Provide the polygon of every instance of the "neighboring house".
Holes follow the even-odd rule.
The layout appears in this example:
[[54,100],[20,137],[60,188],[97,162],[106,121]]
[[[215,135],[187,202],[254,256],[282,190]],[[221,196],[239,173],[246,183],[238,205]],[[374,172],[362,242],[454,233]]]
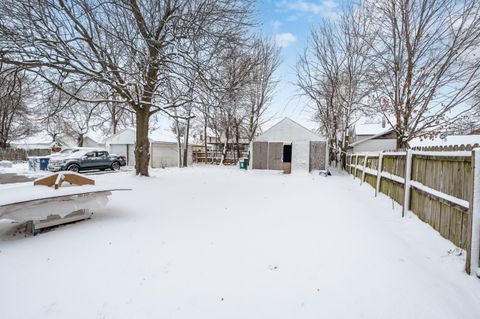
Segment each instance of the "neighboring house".
[[396,135],[393,129],[386,127],[385,121],[384,123],[372,124],[357,124],[349,133],[349,147],[347,151],[349,153],[374,152],[389,150],[396,150]]
[[55,142],[51,135],[41,132],[39,132],[30,136],[10,142],[10,146],[13,148],[28,150],[50,150],[54,147],[58,147],[62,148],[69,147],[73,146],[67,138],[57,137]]
[[255,138],[252,143],[251,148],[251,156],[250,167],[254,169],[280,170],[289,171],[308,171],[326,169],[328,164],[328,147],[326,139],[309,130],[291,119],[286,117],[266,131]]

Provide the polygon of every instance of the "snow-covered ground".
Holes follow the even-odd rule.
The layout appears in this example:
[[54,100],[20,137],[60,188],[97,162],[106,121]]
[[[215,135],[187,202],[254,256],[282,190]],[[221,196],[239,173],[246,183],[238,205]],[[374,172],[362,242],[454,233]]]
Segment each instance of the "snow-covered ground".
[[10,167],[1,167],[0,165],[0,174],[4,173],[21,175],[34,178],[42,176],[43,176],[50,173],[49,172],[43,171],[35,171],[29,170],[28,166],[28,162],[12,162]]
[[151,178],[134,177],[131,172],[97,176],[100,181],[131,187],[134,191],[114,194],[107,208],[97,212],[92,219],[28,238],[10,236],[11,221],[0,221],[0,318],[24,318],[260,318],[480,318],[480,280],[464,273],[464,256],[457,256],[454,246],[414,216],[401,219],[398,207],[392,209],[392,202],[385,197],[374,198],[372,189],[366,185],[361,187],[349,176],[283,175],[276,172],[250,171],[220,167],[156,170]]

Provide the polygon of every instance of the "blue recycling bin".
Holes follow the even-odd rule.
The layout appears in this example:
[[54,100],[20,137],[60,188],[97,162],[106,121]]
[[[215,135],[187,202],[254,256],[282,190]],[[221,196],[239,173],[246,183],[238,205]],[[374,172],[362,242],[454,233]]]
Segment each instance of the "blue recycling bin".
[[39,165],[40,170],[44,171],[48,170],[48,168],[49,158],[47,157],[43,157],[39,158],[40,165]]

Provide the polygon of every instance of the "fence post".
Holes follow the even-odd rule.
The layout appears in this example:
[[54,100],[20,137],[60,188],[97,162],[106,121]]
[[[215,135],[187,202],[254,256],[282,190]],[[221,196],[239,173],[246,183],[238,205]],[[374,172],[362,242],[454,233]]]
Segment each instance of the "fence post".
[[404,189],[404,200],[402,210],[402,217],[405,217],[406,213],[410,208],[410,181],[411,177],[412,155],[412,150],[408,149],[406,152],[405,163],[405,168]]
[[348,158],[348,165],[349,163],[348,169],[348,173],[351,174],[352,174],[352,166],[351,168],[352,162],[352,155],[350,154]]
[[357,170],[358,158],[358,154],[355,154],[355,169],[353,171],[353,178],[354,180],[357,176]]
[[466,273],[479,276],[480,250],[480,148],[477,148],[472,151],[472,195],[470,200],[468,220],[467,241]]
[[367,165],[368,155],[365,155],[364,158],[364,163],[362,173],[361,182],[360,184],[362,185],[365,179],[365,172]]
[[377,178],[376,183],[375,196],[377,196],[379,192],[380,188],[381,179],[381,175],[383,162],[383,151],[379,153],[379,156],[377,170]]

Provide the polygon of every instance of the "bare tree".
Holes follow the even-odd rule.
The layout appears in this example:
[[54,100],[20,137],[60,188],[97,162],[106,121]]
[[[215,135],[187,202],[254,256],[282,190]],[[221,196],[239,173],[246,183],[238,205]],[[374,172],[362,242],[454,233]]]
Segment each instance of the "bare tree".
[[175,105],[168,104],[163,95],[162,89],[167,78],[184,75],[175,73],[175,67],[182,66],[188,67],[189,60],[188,41],[200,33],[207,51],[209,39],[234,34],[244,33],[244,27],[248,25],[251,5],[250,0],[169,0],[165,1],[149,0],[138,2],[134,0],[105,1],[101,0],[51,0],[27,0],[23,1],[5,0],[0,7],[0,59],[7,63],[20,65],[39,75],[51,84],[80,100],[94,103],[109,102],[109,99],[85,99],[66,89],[66,84],[75,83],[74,87],[81,89],[85,87],[103,85],[115,92],[136,116],[136,173],[147,176],[150,154],[148,135],[150,117],[159,112],[170,114]]
[[475,134],[480,134],[480,94],[477,94],[473,101],[473,107],[466,113],[462,116],[456,121],[450,124],[450,126],[446,129],[446,133],[458,135]]
[[134,126],[135,120],[135,114],[115,92],[111,92],[106,88],[100,88],[100,91],[94,92],[97,96],[101,96],[108,101],[98,105],[96,114],[100,119],[99,128],[106,134],[116,134],[121,129]]
[[255,64],[250,76],[250,82],[246,90],[246,114],[245,133],[249,143],[253,140],[260,127],[266,119],[265,114],[272,100],[277,81],[274,77],[275,72],[278,68],[281,62],[280,57],[280,49],[275,43],[267,39],[258,39],[253,42],[253,47],[252,47]]
[[21,138],[29,134],[32,130],[32,122],[30,118],[31,114],[31,107],[28,106],[28,100],[32,97],[31,80],[21,68],[9,67],[0,62],[0,148],[6,148],[10,141]]
[[314,112],[313,119],[318,122],[322,133],[327,137],[330,143],[331,160],[337,160],[339,152],[344,155],[348,147],[347,135],[350,128],[364,112],[366,97],[369,91],[368,85],[366,85],[368,73],[368,47],[364,42],[367,37],[368,27],[368,20],[360,9],[348,8],[338,20],[323,22],[311,32],[310,42],[304,52],[299,58],[297,65],[297,84],[301,91],[310,101]]
[[378,36],[369,44],[372,50],[372,72],[371,83],[374,88],[371,95],[375,109],[384,116],[397,135],[397,148],[406,148],[410,140],[416,137],[423,137],[437,134],[462,117],[471,107],[471,101],[480,84],[479,79],[480,60],[478,54],[480,35],[480,2],[471,0],[459,2],[454,0],[387,0],[380,2],[368,1],[365,6],[369,11],[372,23],[371,32]]

